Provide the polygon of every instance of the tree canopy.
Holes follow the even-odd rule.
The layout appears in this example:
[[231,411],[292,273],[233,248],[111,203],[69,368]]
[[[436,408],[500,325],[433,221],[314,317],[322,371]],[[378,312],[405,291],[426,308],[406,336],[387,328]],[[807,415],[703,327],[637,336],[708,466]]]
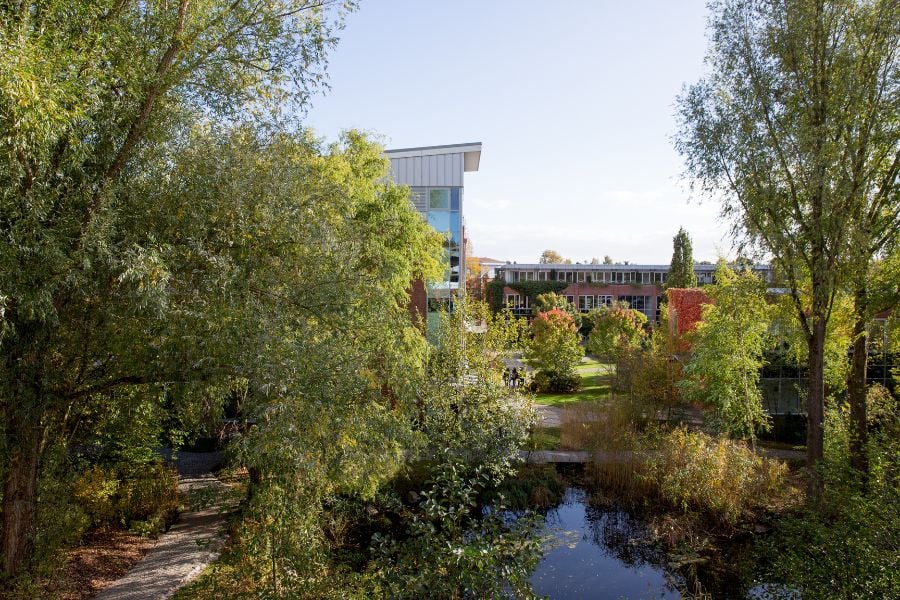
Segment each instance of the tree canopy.
[[[896,117],[898,103],[897,52],[900,28],[900,6],[894,1],[770,2],[763,0],[724,0],[714,4],[710,21],[709,74],[686,90],[678,100],[681,125],[675,145],[687,162],[687,175],[704,194],[721,199],[723,215],[733,223],[735,237],[770,254],[787,283],[809,350],[809,385],[807,459],[810,466],[822,458],[824,401],[823,356],[826,329],[839,285],[846,281],[847,269],[859,269],[859,262],[852,260],[860,244],[870,248],[872,239],[859,240],[860,230],[868,231],[867,220],[886,224],[887,230],[877,234],[891,236],[898,226],[900,201],[896,192],[900,133]],[[802,292],[804,279],[809,278],[810,301],[805,304]]]
[[751,271],[733,272],[723,260],[718,265],[715,285],[703,288],[713,302],[702,307],[702,319],[691,335],[691,356],[683,371],[684,379],[679,385],[689,399],[702,401],[715,409],[716,421],[726,432],[755,442],[757,430],[768,428],[768,419],[763,407],[759,381],[771,318],[762,281]]
[[548,249],[543,251],[539,259],[539,264],[571,264],[571,259],[565,259],[557,250]]
[[673,240],[673,253],[667,278],[666,287],[678,288],[690,288],[697,287],[697,281],[696,274],[694,270],[694,261],[692,251],[692,245],[690,237],[684,229],[680,228]]

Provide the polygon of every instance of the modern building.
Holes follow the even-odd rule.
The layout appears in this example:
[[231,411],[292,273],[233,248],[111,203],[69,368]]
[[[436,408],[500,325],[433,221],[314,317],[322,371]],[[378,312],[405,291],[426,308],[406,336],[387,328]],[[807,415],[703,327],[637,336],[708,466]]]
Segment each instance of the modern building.
[[452,311],[454,300],[465,291],[465,248],[463,244],[465,223],[463,218],[465,173],[478,171],[481,157],[481,142],[385,150],[391,164],[391,176],[396,184],[409,186],[411,202],[433,228],[446,236],[445,246],[446,272],[443,281],[426,286],[421,282],[412,282],[411,310],[416,314],[425,316],[429,329],[436,324],[439,310],[442,306]]
[[[587,312],[594,308],[620,301],[626,301],[631,308],[643,312],[651,322],[658,321],[664,286],[668,277],[669,265],[591,264],[507,264],[497,270],[497,279],[504,282],[503,301],[515,314],[523,316],[530,314],[533,298],[516,289],[518,283],[534,281],[560,282],[558,294],[564,297],[582,312]],[[700,286],[713,283],[716,265],[710,264],[695,264],[694,269]],[[752,265],[752,270],[756,272],[767,282],[771,282],[772,270],[768,265]]]

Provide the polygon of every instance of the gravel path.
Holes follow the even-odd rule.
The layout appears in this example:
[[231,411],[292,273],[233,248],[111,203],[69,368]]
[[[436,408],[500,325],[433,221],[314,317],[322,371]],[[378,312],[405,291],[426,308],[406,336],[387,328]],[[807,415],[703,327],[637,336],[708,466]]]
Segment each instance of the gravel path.
[[[155,545],[143,559],[122,578],[100,592],[94,600],[161,600],[169,598],[180,588],[192,580],[208,565],[217,558],[224,543],[223,528],[228,507],[225,498],[227,487],[211,474],[211,470],[222,461],[221,453],[196,453],[180,452],[175,462],[180,474],[179,488],[187,496],[189,504],[197,504],[180,515],[179,521],[166,533],[160,537]],[[164,453],[166,460],[172,456]]]

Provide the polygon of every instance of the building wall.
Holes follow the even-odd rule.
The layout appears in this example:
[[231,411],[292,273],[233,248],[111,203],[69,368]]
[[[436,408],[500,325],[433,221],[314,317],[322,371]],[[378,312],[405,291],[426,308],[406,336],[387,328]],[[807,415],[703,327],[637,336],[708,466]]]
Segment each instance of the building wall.
[[411,187],[427,187],[431,186],[458,187],[463,187],[464,161],[464,154],[460,152],[453,153],[395,158],[391,157],[391,167],[393,180],[401,185],[407,185]]
[[390,161],[392,179],[396,184],[408,186],[410,190],[410,200],[416,209],[434,229],[445,236],[444,249],[447,270],[442,281],[424,286],[419,282],[414,282],[411,287],[411,311],[424,316],[430,332],[435,329],[440,308],[452,310],[455,299],[465,288],[465,257],[463,207],[464,201],[463,186],[464,174],[468,171],[477,171],[480,161],[481,143],[474,143],[393,150],[387,150],[386,154]]
[[[646,298],[644,306],[635,307],[645,314],[652,323],[658,319],[659,298],[664,293],[662,286],[652,285],[616,284],[605,285],[582,283],[574,283],[556,293],[569,299],[576,308],[583,312],[587,312],[591,309],[601,305],[597,296],[603,296],[603,304],[609,304],[632,297],[638,296]],[[521,305],[512,307],[514,314],[526,315],[530,314],[531,308],[530,302],[525,306],[526,296],[508,286],[504,286],[503,302],[507,302],[509,296],[519,295]],[[581,297],[588,297],[592,298],[589,305]]]

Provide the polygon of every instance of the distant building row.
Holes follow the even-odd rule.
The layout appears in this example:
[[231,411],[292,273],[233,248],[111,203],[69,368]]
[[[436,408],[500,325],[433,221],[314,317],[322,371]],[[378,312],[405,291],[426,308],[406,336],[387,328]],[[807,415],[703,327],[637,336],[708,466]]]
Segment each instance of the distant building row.
[[[557,292],[584,313],[596,307],[624,301],[633,309],[641,311],[652,321],[658,321],[663,291],[668,278],[669,265],[596,265],[540,264],[507,264],[496,269],[496,279],[504,282],[503,301],[515,314],[524,315],[530,313],[533,298],[515,289],[517,283],[534,281],[559,282],[569,284]],[[695,264],[694,269],[700,286],[713,283],[716,265],[708,264]],[[769,265],[754,265],[750,268],[769,284],[772,280],[772,271]]]

